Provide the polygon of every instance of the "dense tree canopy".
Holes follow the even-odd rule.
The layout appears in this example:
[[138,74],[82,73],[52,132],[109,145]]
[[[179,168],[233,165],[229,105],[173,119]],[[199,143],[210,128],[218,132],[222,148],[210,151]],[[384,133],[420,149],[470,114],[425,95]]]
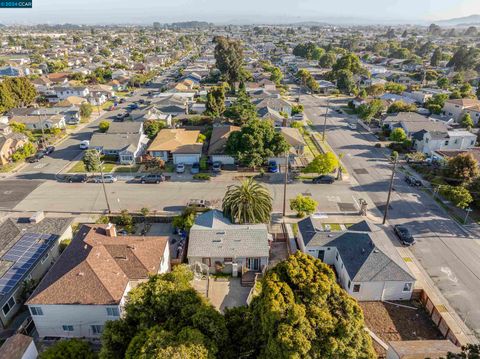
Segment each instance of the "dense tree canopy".
[[254,119],[249,121],[242,127],[240,131],[234,132],[229,136],[226,147],[226,152],[237,159],[238,161],[246,166],[251,167],[263,165],[269,157],[272,157],[285,154],[289,147],[283,135],[275,130],[272,123],[268,121]]
[[[250,335],[256,335],[258,342],[254,352],[249,358],[363,358],[376,358],[370,338],[364,330],[363,313],[357,302],[346,293],[337,283],[334,272],[318,259],[299,251],[268,271],[262,283],[261,291],[251,304],[256,331]],[[252,325],[246,322],[247,327]]]
[[217,86],[211,88],[207,95],[206,111],[205,111],[208,116],[218,117],[222,116],[225,111],[225,86],[221,85]]
[[236,100],[231,106],[227,108],[224,114],[226,117],[234,120],[236,124],[242,125],[251,120],[256,118],[257,112],[255,105],[251,101],[244,87],[239,89]]
[[480,172],[478,168],[478,163],[475,159],[472,154],[469,153],[465,154],[460,154],[456,156],[449,159],[447,163],[447,171],[450,178],[458,180],[463,183],[468,183],[480,175]]
[[303,172],[306,173],[327,174],[333,172],[339,166],[339,162],[336,156],[331,152],[327,152],[318,156],[304,168]]
[[125,316],[116,321],[107,322],[102,337],[102,347],[100,358],[106,359],[121,358],[172,358],[193,359],[214,358],[221,348],[225,346],[227,334],[224,318],[191,287],[190,282],[193,278],[192,272],[185,265],[175,267],[171,273],[153,276],[146,282],[141,284],[130,292],[125,308]]
[[59,341],[54,345],[49,348],[39,355],[39,359],[56,359],[60,358],[65,359],[96,359],[97,355],[93,351],[88,343],[79,339],[70,339],[68,340],[63,340]]
[[479,50],[474,47],[460,46],[456,51],[451,59],[446,66],[453,67],[457,71],[461,71],[474,69],[478,62],[479,54]]
[[35,99],[37,95],[37,92],[34,86],[27,77],[8,77],[3,80],[0,84],[0,113],[8,111],[16,107],[24,107],[30,105]]
[[308,42],[308,43],[296,45],[294,49],[293,50],[293,54],[300,57],[310,60],[319,60],[325,52],[324,50],[313,43],[312,42]]

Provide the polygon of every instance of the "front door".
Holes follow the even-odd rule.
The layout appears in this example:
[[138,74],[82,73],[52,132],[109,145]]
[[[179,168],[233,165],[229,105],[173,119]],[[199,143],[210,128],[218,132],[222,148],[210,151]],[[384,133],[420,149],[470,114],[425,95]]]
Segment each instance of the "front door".
[[247,258],[246,261],[246,266],[248,270],[257,271],[261,270],[260,269],[260,258]]

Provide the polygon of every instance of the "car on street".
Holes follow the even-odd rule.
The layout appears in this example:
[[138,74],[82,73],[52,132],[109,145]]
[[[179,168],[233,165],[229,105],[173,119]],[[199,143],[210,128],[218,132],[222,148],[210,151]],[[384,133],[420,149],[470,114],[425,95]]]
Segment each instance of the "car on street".
[[42,151],[39,151],[34,155],[25,159],[30,163],[34,163],[39,161],[43,158],[45,157],[45,152],[41,150]]
[[217,173],[221,172],[222,168],[222,163],[220,162],[213,162],[212,167],[212,171]]
[[88,140],[85,140],[81,141],[80,145],[80,149],[84,150],[88,149],[90,144]]
[[45,155],[49,155],[55,151],[55,147],[53,146],[47,146],[44,150]]
[[122,104],[126,102],[125,98],[121,98],[119,101],[120,104]]
[[268,172],[273,173],[277,173],[279,172],[279,168],[278,164],[274,161],[270,161],[268,164]]
[[[114,183],[117,181],[117,177],[111,174],[104,174],[103,177],[103,182],[106,183]],[[101,183],[102,181],[102,176],[100,175],[101,176],[96,176],[91,180],[96,183]]]
[[210,201],[205,200],[201,199],[190,199],[187,204],[187,207],[193,208],[198,211],[207,210],[211,208],[211,204]]
[[330,184],[334,183],[335,179],[333,176],[327,175],[322,175],[317,177],[312,180],[312,183],[317,184]]
[[416,178],[412,176],[407,175],[405,178],[406,183],[411,186],[414,187],[420,187],[422,186],[422,182]]
[[138,104],[134,103],[133,103],[129,105],[128,106],[127,108],[131,110],[139,109],[137,108],[139,107]]
[[158,184],[159,183],[165,181],[165,176],[161,173],[157,174],[151,174],[145,175],[141,177],[140,181],[142,184],[149,183],[154,183]]
[[178,163],[176,166],[176,173],[179,173],[180,174],[185,172],[185,164],[183,163]]
[[123,113],[119,113],[116,115],[116,119],[121,120],[123,120],[125,116],[125,114]]
[[61,181],[69,183],[82,183],[87,182],[88,177],[84,174],[76,174],[72,175],[66,175],[59,179],[61,180]]
[[199,163],[194,163],[191,168],[190,170],[191,174],[198,174],[200,171],[200,167]]
[[403,244],[407,246],[411,246],[411,245],[415,244],[415,240],[408,229],[408,228],[402,225],[395,225],[394,227],[394,231],[402,243]]

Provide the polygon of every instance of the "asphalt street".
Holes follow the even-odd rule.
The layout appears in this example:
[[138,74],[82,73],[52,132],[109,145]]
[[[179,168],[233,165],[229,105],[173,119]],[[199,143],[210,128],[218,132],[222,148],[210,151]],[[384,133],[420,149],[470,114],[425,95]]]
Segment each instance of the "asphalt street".
[[[408,226],[418,243],[410,249],[445,297],[467,325],[480,336],[480,249],[479,240],[470,236],[454,221],[444,211],[429,195],[422,191],[409,187],[404,181],[404,175],[400,172],[396,172],[388,220],[391,225],[400,224]],[[376,138],[365,130],[352,130],[347,126],[351,119],[334,111],[330,111],[326,124],[327,141],[336,152],[345,154],[343,161],[347,169],[359,184],[351,187],[352,192],[367,193],[380,211],[384,212],[392,168],[392,164],[386,158],[388,150],[375,148]],[[306,112],[315,129],[321,132],[323,128],[326,100],[305,95],[302,100],[306,108]]]

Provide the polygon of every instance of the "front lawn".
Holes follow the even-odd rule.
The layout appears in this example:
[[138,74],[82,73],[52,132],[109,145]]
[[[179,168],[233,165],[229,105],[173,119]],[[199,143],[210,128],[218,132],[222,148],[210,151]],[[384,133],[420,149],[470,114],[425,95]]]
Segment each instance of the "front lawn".
[[131,166],[119,166],[114,169],[114,172],[117,173],[135,173],[139,171],[140,165],[135,165]]
[[[83,161],[77,161],[73,167],[67,172],[70,173],[84,173],[86,172],[85,167]],[[112,163],[106,162],[108,163],[104,163],[103,169],[104,173],[108,173],[112,172],[115,168],[116,167],[116,163]]]

